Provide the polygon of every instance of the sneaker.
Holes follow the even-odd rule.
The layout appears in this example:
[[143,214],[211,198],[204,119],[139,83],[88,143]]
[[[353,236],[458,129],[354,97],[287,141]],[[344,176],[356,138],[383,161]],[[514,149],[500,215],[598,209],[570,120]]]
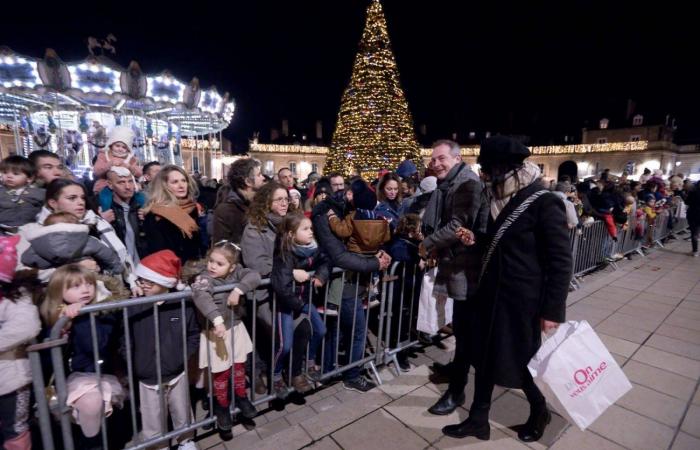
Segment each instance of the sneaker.
[[376,387],[376,384],[367,380],[363,377],[358,377],[352,380],[347,380],[343,381],[343,386],[345,389],[363,393],[367,392],[372,389]]
[[187,441],[179,444],[178,449],[179,450],[199,450],[196,444],[191,440]]
[[337,317],[338,313],[337,308],[335,305],[329,304],[327,308],[322,305],[317,307],[317,312],[322,316],[328,316]]
[[322,376],[321,372],[320,367],[313,365],[308,365],[307,374],[306,374],[309,379],[316,383],[320,382],[320,380]]
[[257,411],[254,405],[250,401],[247,397],[243,397],[236,395],[235,398],[235,404],[239,409],[242,416],[246,418],[251,419],[257,415]]
[[287,386],[283,378],[279,378],[279,379],[273,381],[273,390],[279,399],[284,399],[286,398],[288,394],[287,390]]
[[303,394],[313,390],[313,386],[312,386],[304,375],[300,375],[293,377],[292,382],[293,387],[298,393]]

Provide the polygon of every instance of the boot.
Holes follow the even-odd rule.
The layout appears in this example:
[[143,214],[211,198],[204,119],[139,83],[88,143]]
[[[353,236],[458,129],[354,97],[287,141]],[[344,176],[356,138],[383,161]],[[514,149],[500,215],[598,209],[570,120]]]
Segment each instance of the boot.
[[489,408],[481,407],[475,407],[473,404],[469,416],[466,420],[459,424],[446,426],[441,431],[446,435],[455,438],[464,438],[469,436],[473,436],[481,440],[490,440],[490,427],[488,419]]
[[242,416],[246,418],[251,419],[257,415],[257,411],[255,407],[246,396],[241,396],[235,395],[235,404],[239,409]]
[[538,441],[543,435],[546,427],[551,421],[551,414],[545,405],[544,407],[534,408],[531,409],[530,415],[527,421],[520,429],[518,433],[518,438],[524,442],[529,442]]
[[218,429],[220,438],[224,441],[229,441],[233,438],[232,431],[232,420],[230,412],[228,407],[224,407],[218,404],[215,399],[214,404],[214,412],[217,418],[216,424]]
[[314,386],[312,386],[304,375],[298,375],[292,378],[292,384],[295,390],[299,393],[303,394],[308,392],[312,390]]
[[437,402],[433,406],[429,408],[428,413],[435,415],[448,415],[455,411],[457,407],[463,405],[465,401],[465,396],[464,392],[457,396],[453,395],[448,389]]

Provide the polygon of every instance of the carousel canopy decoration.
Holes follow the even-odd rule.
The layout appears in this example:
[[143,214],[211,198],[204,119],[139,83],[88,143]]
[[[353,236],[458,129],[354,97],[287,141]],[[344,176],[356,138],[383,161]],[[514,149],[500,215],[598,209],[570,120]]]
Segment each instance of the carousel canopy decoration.
[[[72,63],[64,63],[52,49],[47,49],[44,59],[37,59],[17,54],[4,46],[0,51],[0,123],[16,125],[27,115],[41,112],[66,118],[65,112],[93,113],[155,118],[168,123],[183,135],[192,136],[217,133],[227,127],[231,120],[235,109],[234,102],[229,100],[228,92],[222,97],[214,87],[204,90],[199,88],[199,82],[195,77],[189,84],[178,80],[167,72],[154,76],[145,76],[136,62],[131,62],[126,69],[104,55],[90,55],[86,60]],[[77,130],[81,125],[78,120],[73,128]]]

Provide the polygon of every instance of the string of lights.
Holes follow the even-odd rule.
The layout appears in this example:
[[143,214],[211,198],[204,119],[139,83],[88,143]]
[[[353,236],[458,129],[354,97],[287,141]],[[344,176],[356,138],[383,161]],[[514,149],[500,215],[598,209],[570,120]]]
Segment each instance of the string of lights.
[[367,19],[354,64],[351,80],[342,97],[337,123],[326,165],[326,172],[336,171],[347,174],[354,172],[373,177],[380,168],[395,169],[402,160],[409,159],[419,162],[420,154],[413,127],[413,122],[406,99],[400,85],[398,69],[391,48],[385,20],[380,2],[373,0],[367,11]]

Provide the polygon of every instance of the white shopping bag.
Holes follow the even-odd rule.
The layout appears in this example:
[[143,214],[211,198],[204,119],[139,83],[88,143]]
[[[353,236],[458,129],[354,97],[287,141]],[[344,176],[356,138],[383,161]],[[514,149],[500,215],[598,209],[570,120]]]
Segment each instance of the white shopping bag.
[[624,373],[586,320],[578,322],[572,321],[562,324],[552,337],[545,339],[541,347],[528,364],[528,368],[536,384],[559,413],[583,430],[589,426],[610,406],[633,387]]
[[434,295],[434,285],[437,274],[437,268],[433,268],[425,272],[420,292],[417,325],[417,330],[434,336],[444,326],[452,322],[453,306],[453,299],[443,296],[438,296]]

